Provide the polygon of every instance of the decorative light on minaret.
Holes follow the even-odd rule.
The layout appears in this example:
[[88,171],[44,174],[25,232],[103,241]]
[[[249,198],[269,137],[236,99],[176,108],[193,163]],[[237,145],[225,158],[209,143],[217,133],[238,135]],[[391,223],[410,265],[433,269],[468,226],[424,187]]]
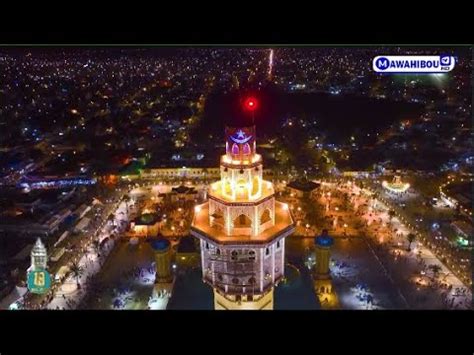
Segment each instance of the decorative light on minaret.
[[253,115],[258,106],[258,102],[253,96],[242,101],[244,110],[253,116],[251,122],[226,125],[225,129],[226,143],[226,152],[221,158],[221,179],[210,185],[207,202],[195,207],[195,213],[190,232],[200,240],[203,280],[214,288],[215,309],[273,309],[273,289],[284,276],[284,250],[285,238],[294,231],[293,221],[286,204],[275,201],[273,183],[263,180],[262,157],[256,153],[256,134]]
[[254,111],[258,108],[258,101],[254,97],[250,97],[245,100],[245,108],[249,111],[253,112]]

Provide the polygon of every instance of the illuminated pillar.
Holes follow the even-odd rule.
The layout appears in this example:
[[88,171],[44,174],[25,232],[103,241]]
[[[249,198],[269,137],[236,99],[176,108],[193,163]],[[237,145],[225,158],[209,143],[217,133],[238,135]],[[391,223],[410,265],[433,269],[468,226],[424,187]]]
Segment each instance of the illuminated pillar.
[[315,255],[316,263],[314,271],[314,277],[317,279],[330,279],[330,271],[329,267],[330,255],[330,249],[334,242],[333,238],[328,235],[328,230],[324,229],[321,235],[315,238]]
[[164,238],[160,238],[151,242],[151,245],[155,253],[156,274],[155,283],[167,283],[171,282],[173,278],[171,268],[171,253],[170,242]]
[[238,295],[227,295],[215,289],[214,290],[214,309],[217,310],[273,310],[274,306],[273,293],[273,287],[272,289],[263,294],[254,296]]
[[336,309],[340,308],[338,296],[332,284],[329,265],[330,259],[330,249],[334,242],[333,238],[329,236],[327,230],[323,230],[321,235],[315,238],[315,250],[316,264],[314,270],[314,289],[320,303],[322,309]]

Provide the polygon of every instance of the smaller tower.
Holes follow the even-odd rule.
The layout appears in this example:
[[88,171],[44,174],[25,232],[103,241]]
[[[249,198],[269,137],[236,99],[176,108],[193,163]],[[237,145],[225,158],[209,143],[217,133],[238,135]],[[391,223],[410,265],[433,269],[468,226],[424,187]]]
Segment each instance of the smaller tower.
[[46,269],[47,269],[47,252],[46,248],[39,237],[36,242],[31,251],[31,264],[27,271],[27,284],[28,288],[31,293],[40,294],[44,294],[50,289],[51,285],[51,279],[49,274]]
[[339,308],[339,301],[331,280],[329,264],[330,260],[330,249],[334,242],[334,239],[328,235],[328,231],[324,229],[321,234],[315,238],[315,256],[316,262],[314,270],[314,288],[317,296],[323,309],[335,309]]
[[314,277],[316,279],[329,279],[331,278],[329,270],[330,253],[330,249],[334,242],[333,238],[328,235],[328,230],[324,229],[321,235],[315,238],[315,257],[316,261]]
[[43,243],[42,243],[40,238],[38,238],[34,246],[31,251],[31,265],[29,270],[31,271],[40,270],[45,270],[47,267],[47,252],[46,248]]
[[171,297],[174,283],[174,279],[171,267],[171,250],[170,243],[166,238],[160,237],[150,242],[155,254],[155,264],[156,272],[154,289],[150,298],[149,309],[166,309],[170,298]]
[[169,283],[173,280],[171,269],[171,253],[170,242],[166,239],[160,238],[150,242],[155,254],[156,274],[155,283]]

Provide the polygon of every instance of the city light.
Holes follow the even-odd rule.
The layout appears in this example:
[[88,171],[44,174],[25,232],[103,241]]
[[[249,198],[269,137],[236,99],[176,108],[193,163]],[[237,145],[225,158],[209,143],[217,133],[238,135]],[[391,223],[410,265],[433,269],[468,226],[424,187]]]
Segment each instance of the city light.
[[[0,165],[0,232],[3,247],[0,274],[0,309],[40,310],[99,309],[187,309],[192,304],[201,309],[282,309],[286,307],[323,310],[332,309],[472,309],[472,252],[473,248],[472,195],[473,142],[470,138],[472,61],[468,48],[411,46],[318,47],[285,45],[276,49],[254,46],[185,47],[101,48],[99,53],[83,47],[52,50],[34,46],[21,49],[2,47],[0,74],[2,81]],[[455,70],[448,74],[424,75],[376,74],[371,66],[374,58],[385,54],[422,56],[431,53],[442,60],[456,54]],[[36,291],[40,292],[45,269],[54,281],[44,297],[32,296],[28,274],[39,266]],[[41,248],[34,244],[38,236],[45,242]]]

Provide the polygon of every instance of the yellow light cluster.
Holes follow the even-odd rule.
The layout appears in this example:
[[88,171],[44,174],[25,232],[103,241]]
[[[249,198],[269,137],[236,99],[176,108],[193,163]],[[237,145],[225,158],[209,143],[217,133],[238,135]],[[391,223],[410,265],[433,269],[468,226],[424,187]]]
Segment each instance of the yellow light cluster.
[[383,181],[382,184],[383,187],[393,192],[395,192],[399,193],[400,192],[404,192],[409,189],[410,185],[409,183],[402,183],[398,184],[388,183],[387,181]]
[[228,155],[223,155],[222,158],[222,162],[229,164],[236,165],[249,164],[257,162],[261,160],[261,155],[256,154],[252,156],[250,160],[246,159],[242,160],[235,160],[231,159]]

